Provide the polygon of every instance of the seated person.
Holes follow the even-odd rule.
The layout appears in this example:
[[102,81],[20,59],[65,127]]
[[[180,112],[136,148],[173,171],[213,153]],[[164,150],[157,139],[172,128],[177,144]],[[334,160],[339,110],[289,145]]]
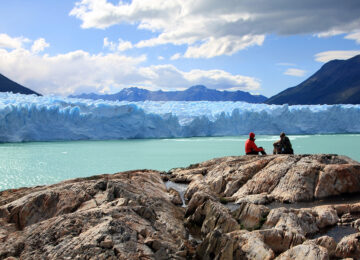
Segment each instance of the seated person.
[[291,143],[289,139],[285,134],[283,131],[280,135],[280,140],[274,143],[273,145],[274,147],[273,154],[294,154]]
[[265,150],[261,147],[257,147],[255,143],[255,135],[252,131],[249,135],[249,139],[246,141],[245,146],[245,151],[246,155],[258,155],[260,152],[262,155],[266,155],[266,154]]

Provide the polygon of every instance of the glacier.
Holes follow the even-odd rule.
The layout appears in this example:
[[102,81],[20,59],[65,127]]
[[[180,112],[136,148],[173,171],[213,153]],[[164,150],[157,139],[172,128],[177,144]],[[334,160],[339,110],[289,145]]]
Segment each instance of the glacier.
[[41,96],[6,93],[0,93],[0,142],[48,141],[67,140],[94,140],[117,139],[146,138],[167,138],[205,136],[233,136],[247,134],[251,131],[257,134],[278,134],[283,131],[289,134],[318,134],[341,133],[360,133],[360,105],[298,105],[294,106],[280,105],[253,104],[242,102],[214,102],[204,101],[196,102],[174,101],[165,101],[161,102],[151,101],[136,102],[92,100],[69,98],[54,96]]

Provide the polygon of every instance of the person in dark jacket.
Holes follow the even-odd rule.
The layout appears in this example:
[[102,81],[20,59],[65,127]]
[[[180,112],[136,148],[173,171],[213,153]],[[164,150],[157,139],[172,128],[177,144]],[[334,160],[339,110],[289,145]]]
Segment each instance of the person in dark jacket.
[[257,147],[255,143],[255,135],[252,131],[249,135],[249,140],[248,138],[245,144],[245,151],[246,155],[258,155],[260,152],[262,155],[266,155],[266,154],[265,150],[261,147]]
[[294,154],[291,143],[289,139],[285,134],[283,131],[280,135],[280,140],[274,143],[273,145],[274,147],[273,154]]

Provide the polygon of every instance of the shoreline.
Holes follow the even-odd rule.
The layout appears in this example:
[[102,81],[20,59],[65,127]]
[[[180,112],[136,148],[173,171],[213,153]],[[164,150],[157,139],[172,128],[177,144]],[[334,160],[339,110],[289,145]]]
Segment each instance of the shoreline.
[[[153,139],[109,141],[46,142],[0,144],[0,159],[2,163],[0,174],[2,178],[0,182],[0,190],[25,186],[45,185],[67,179],[78,177],[85,177],[90,175],[140,169],[151,169],[163,171],[167,171],[175,167],[181,167],[218,157],[244,155],[244,143],[248,136],[238,137],[211,137],[171,139]],[[360,162],[360,153],[358,153],[356,144],[360,142],[360,135],[332,135],[300,136],[289,136],[296,154],[312,154],[323,153],[342,154],[350,157]],[[257,146],[263,146],[269,155],[272,151],[272,143],[278,140],[278,136],[263,136],[259,135],[256,141]]]

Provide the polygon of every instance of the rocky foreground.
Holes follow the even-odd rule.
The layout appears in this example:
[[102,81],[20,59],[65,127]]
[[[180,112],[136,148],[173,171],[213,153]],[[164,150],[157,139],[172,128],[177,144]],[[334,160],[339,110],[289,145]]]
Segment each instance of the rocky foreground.
[[360,259],[360,164],[347,157],[334,155],[275,155],[271,156],[253,156],[225,157],[165,172],[143,170],[96,176],[66,181],[53,185],[2,191],[0,195],[0,259],[200,259],[336,259],[347,258]]

